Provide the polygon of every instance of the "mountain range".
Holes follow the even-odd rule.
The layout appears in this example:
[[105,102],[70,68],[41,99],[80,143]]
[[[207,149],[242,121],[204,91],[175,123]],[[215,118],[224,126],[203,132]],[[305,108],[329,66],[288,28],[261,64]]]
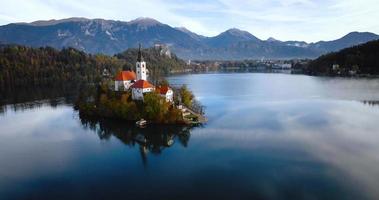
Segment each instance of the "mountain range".
[[0,26],[0,43],[5,44],[17,44],[35,47],[45,46],[49,46],[57,48],[72,47],[90,53],[101,53],[111,55],[121,52],[129,48],[136,48],[140,42],[145,47],[150,47],[157,44],[166,45],[179,57],[185,59],[208,60],[231,60],[254,59],[282,59],[305,58],[315,58],[323,54],[367,42],[372,40],[379,39],[379,35],[367,32],[352,32],[339,39],[331,41],[322,41],[314,43],[308,43],[301,41],[282,41],[271,38],[264,40],[258,38],[248,32],[234,28],[225,31],[214,37],[207,37],[194,33],[183,27],[173,27],[150,18],[138,18],[129,22],[99,19],[75,18],[68,18],[59,20],[37,21],[30,23],[16,23]]

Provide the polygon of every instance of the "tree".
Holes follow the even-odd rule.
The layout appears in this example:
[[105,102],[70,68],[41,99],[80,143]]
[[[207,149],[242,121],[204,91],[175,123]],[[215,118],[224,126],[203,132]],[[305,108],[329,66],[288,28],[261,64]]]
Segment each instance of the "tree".
[[145,118],[153,120],[155,119],[156,121],[160,122],[164,121],[165,116],[169,109],[169,105],[165,100],[165,99],[158,94],[154,92],[151,92],[144,95],[144,114]]
[[193,98],[194,98],[194,96],[190,90],[188,89],[186,85],[183,85],[179,90],[179,96],[181,103],[188,107],[191,107]]

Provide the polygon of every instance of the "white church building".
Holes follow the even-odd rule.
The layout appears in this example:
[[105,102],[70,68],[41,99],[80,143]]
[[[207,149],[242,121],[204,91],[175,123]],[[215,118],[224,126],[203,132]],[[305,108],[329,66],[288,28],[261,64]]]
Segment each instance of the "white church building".
[[164,97],[167,102],[173,102],[173,90],[167,86],[159,87],[155,87],[154,85],[147,81],[148,75],[148,70],[146,66],[146,63],[143,58],[141,50],[141,45],[139,48],[138,55],[136,65],[136,74],[132,71],[123,71],[118,74],[115,78],[115,91],[126,91],[131,89],[132,95],[132,100],[143,100],[145,93],[156,91],[160,96]]
[[141,46],[140,44],[139,48],[137,60],[136,64],[137,80],[147,80],[147,75],[148,71],[146,67],[146,63],[143,58],[141,50]]
[[146,63],[143,58],[141,50],[141,46],[140,44],[139,48],[137,60],[136,65],[136,77],[137,79],[135,83],[131,86],[132,92],[132,99],[135,100],[143,100],[143,94],[146,93],[151,92],[155,90],[155,86],[153,85],[147,81],[147,72]]

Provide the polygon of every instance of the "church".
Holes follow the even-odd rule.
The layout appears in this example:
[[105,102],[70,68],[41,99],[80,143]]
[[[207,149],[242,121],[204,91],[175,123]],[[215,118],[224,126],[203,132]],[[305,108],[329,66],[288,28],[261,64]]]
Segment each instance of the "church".
[[136,73],[133,71],[122,71],[117,74],[114,81],[115,88],[114,86],[115,91],[127,91],[131,90],[133,100],[143,100],[144,94],[147,93],[156,91],[159,95],[163,97],[168,102],[173,102],[173,90],[167,86],[163,87],[156,87],[147,80],[148,76],[148,70],[146,66],[146,63],[143,58],[141,50],[141,44],[139,47],[137,60],[136,65]]

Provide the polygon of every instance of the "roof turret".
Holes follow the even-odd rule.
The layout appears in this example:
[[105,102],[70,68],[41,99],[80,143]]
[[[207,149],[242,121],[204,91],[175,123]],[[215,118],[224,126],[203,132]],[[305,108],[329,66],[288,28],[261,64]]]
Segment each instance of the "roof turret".
[[138,56],[137,61],[139,62],[143,62],[144,61],[143,58],[141,50],[141,44],[139,44]]

